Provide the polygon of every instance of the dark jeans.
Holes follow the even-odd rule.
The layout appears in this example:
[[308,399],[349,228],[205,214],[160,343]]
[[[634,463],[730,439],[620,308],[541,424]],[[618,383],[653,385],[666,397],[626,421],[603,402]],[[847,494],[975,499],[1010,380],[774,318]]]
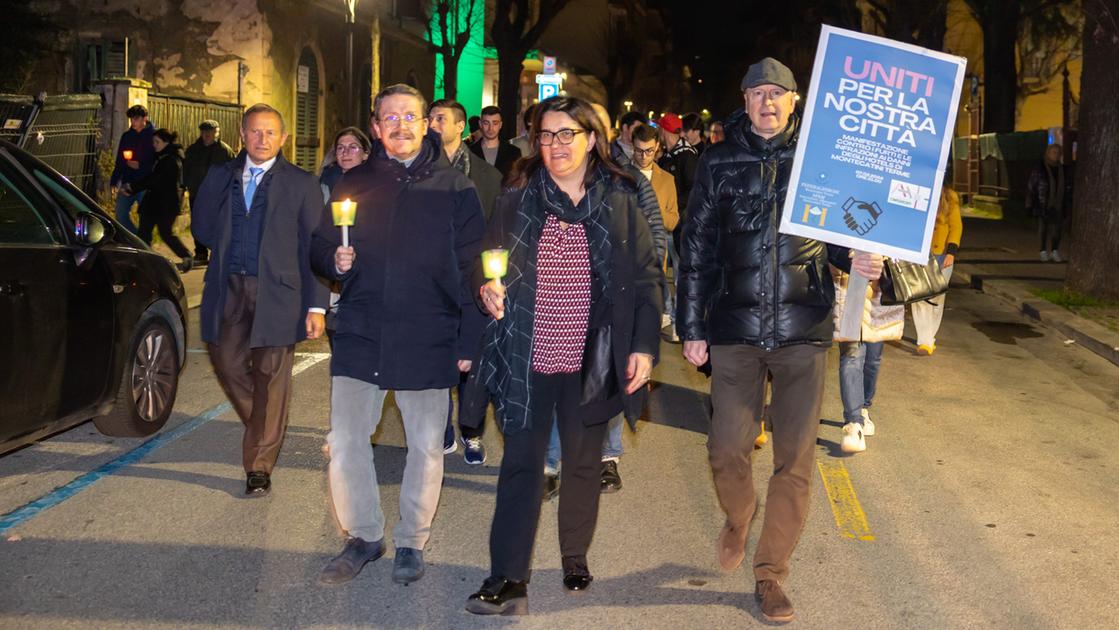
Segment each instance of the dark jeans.
[[150,246],[153,239],[153,228],[158,228],[163,241],[170,247],[175,254],[181,258],[191,258],[193,254],[173,232],[173,225],[177,217],[172,215],[160,214],[156,216],[141,213],[140,222],[137,235]]
[[580,413],[581,377],[579,373],[548,375],[532,373],[532,391],[531,428],[506,435],[504,452],[499,475],[495,512],[490,535],[491,575],[515,581],[528,581],[531,574],[532,551],[537,529],[543,494],[544,461],[555,415],[565,460],[560,474],[562,491],[559,498],[559,536],[562,557],[585,557],[594,533],[599,507],[602,443],[608,424],[585,425]]
[[[1063,218],[1058,214],[1051,213],[1037,217],[1038,227],[1038,233],[1040,241],[1040,251],[1059,250],[1063,226]],[[1051,246],[1046,245],[1051,242]]]

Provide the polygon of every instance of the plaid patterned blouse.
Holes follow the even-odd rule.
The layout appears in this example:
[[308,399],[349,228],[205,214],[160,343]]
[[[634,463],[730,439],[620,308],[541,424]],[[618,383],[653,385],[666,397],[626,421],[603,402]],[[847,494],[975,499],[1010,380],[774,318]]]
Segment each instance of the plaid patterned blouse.
[[571,373],[581,371],[591,303],[591,268],[587,237],[583,224],[572,224],[564,231],[555,215],[548,214],[538,245],[537,270],[538,278],[535,308],[532,356],[532,371],[545,374]]

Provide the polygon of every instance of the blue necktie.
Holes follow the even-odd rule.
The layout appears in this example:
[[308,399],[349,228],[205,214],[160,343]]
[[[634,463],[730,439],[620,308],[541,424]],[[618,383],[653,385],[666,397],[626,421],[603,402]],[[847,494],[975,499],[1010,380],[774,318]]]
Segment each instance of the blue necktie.
[[246,186],[245,190],[246,214],[248,214],[252,206],[252,201],[258,183],[257,181],[264,169],[259,167],[250,167],[250,180]]

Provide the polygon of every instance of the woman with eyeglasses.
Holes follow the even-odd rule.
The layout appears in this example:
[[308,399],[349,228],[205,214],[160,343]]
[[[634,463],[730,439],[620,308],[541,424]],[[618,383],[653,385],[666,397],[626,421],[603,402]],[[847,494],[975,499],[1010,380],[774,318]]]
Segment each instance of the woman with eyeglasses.
[[480,304],[491,316],[475,384],[488,387],[506,440],[490,537],[491,574],[467,602],[466,610],[479,614],[525,614],[528,608],[527,585],[543,493],[544,460],[553,421],[558,423],[564,459],[559,507],[559,529],[564,585],[569,591],[585,591],[593,579],[586,559],[599,508],[602,443],[609,419],[624,410],[631,423],[639,416],[658,350],[661,308],[660,273],[648,223],[640,211],[634,181],[610,159],[606,133],[589,104],[577,98],[557,97],[541,102],[534,116],[531,139],[537,153],[518,162],[509,179],[510,188],[498,199],[483,249],[508,249],[508,272],[503,281],[484,281],[480,267],[474,275]]
[[[371,142],[359,128],[350,126],[342,129],[336,135],[330,153],[324,157],[320,178],[320,184],[323,194],[324,203],[328,203],[335,185],[341,180],[344,174],[367,160],[371,151]],[[326,334],[332,350],[337,310],[341,287],[339,283],[331,283],[330,305],[326,318]]]

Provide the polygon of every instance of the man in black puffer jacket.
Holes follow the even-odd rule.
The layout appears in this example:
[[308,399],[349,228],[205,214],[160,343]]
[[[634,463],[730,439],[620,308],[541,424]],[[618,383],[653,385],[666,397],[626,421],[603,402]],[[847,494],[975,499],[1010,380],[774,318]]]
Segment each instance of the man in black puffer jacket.
[[708,444],[717,496],[728,517],[717,542],[720,565],[729,571],[743,562],[748,531],[757,504],[752,481],[750,456],[760,428],[767,372],[772,374],[773,395],[769,413],[773,420],[775,473],[769,484],[764,523],[754,560],[757,598],[764,616],[771,621],[791,621],[794,609],[779,585],[788,575],[788,563],[806,516],[824,379],[826,352],[832,341],[834,291],[827,263],[876,279],[881,273],[882,257],[863,253],[852,257],[847,249],[777,232],[796,147],[798,121],[793,112],[796,84],[790,69],[770,57],[751,66],[741,84],[746,107],[725,121],[726,141],[709,147],[700,160],[684,220],[678,293],[677,326],[687,360],[699,367],[711,360],[713,413]]

